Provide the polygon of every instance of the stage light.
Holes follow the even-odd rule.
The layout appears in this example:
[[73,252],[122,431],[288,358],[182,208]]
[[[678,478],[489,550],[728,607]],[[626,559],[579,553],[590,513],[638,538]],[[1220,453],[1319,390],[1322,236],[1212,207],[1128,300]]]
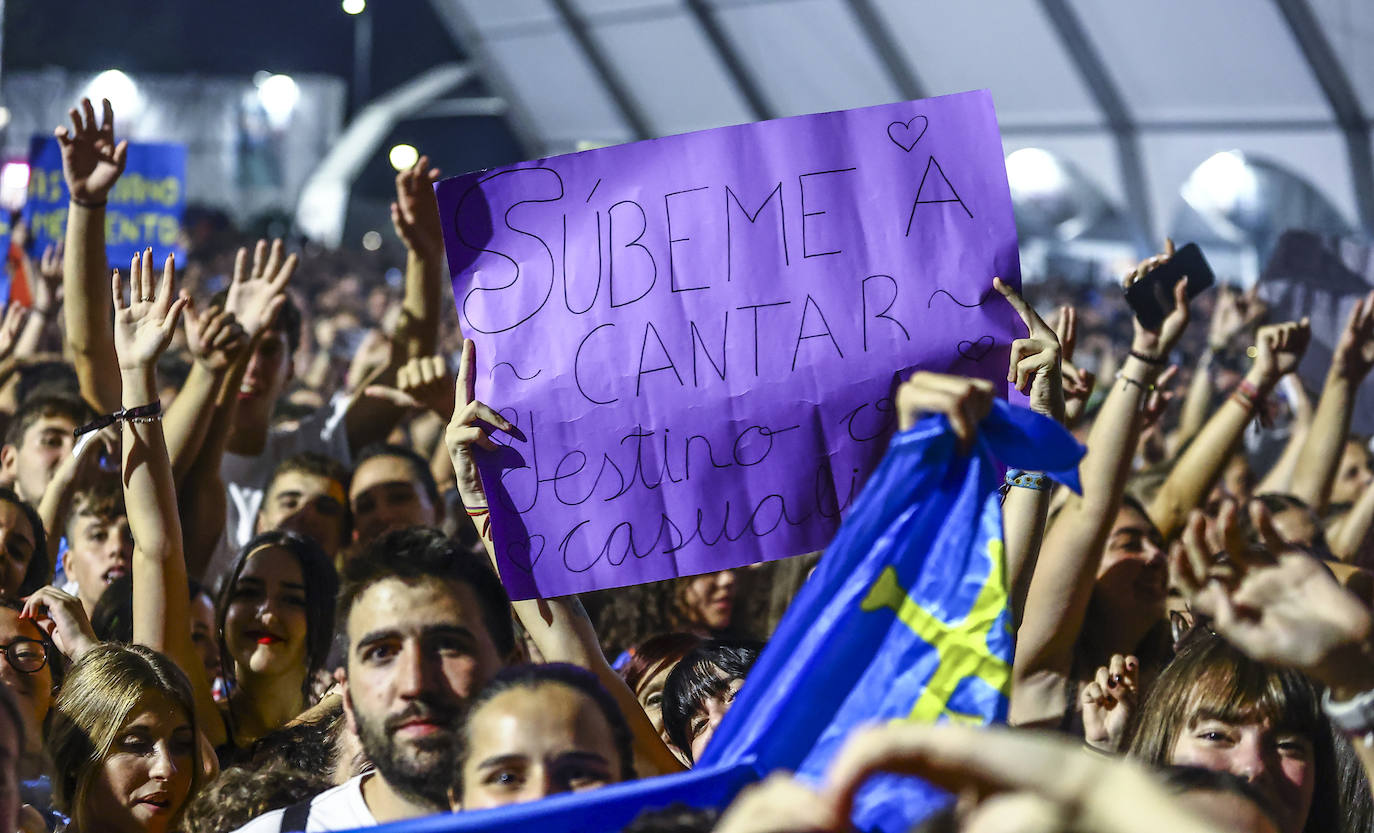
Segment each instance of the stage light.
[[0,169],[0,205],[9,210],[17,210],[22,207],[26,199],[31,167],[25,162],[16,161],[4,164]]
[[362,245],[365,250],[370,251],[377,251],[381,246],[382,242],[382,238],[380,233],[374,230],[368,230],[362,237]]
[[8,125],[12,116],[11,111],[6,107],[0,106],[0,129],[2,129]]
[[1209,210],[1226,214],[1253,203],[1257,197],[1258,183],[1254,172],[1241,152],[1232,150],[1214,154],[1195,169],[1183,187],[1182,192],[1184,197],[1195,209],[1205,212]]
[[269,75],[257,84],[258,98],[272,125],[279,129],[284,127],[289,121],[300,95],[298,86],[290,76],[282,74]]
[[1039,148],[1022,148],[1008,155],[1005,161],[1010,189],[1015,198],[1033,200],[1057,195],[1065,189],[1068,181],[1064,171],[1058,160],[1049,152]]
[[406,170],[414,165],[418,159],[419,154],[416,148],[408,144],[397,144],[390,149],[389,156],[389,161],[393,168],[398,171]]
[[357,15],[363,12],[366,8],[366,4],[365,0],[342,0],[342,10],[349,15]]
[[116,68],[99,73],[87,86],[85,94],[93,102],[96,112],[100,113],[102,99],[109,99],[117,118],[133,116],[141,110],[142,102],[137,85],[128,75]]

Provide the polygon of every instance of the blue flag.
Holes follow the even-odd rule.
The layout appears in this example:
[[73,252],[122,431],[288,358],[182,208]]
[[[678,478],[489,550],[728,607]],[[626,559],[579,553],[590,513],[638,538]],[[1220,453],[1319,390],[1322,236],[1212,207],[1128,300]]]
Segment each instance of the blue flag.
[[[110,193],[105,213],[107,255],[111,266],[126,271],[132,255],[152,246],[159,265],[166,254],[174,254],[182,263],[185,253],[180,241],[181,221],[185,208],[187,151],[185,145],[130,142],[125,170]],[[30,178],[23,216],[29,225],[32,255],[40,254],[48,246],[64,238],[69,194],[62,171],[61,153],[57,138],[36,136],[31,141],[29,161]]]
[[[777,768],[795,770],[801,778],[817,781],[851,730],[860,724],[888,720],[994,722],[1006,719],[1013,647],[1001,528],[998,461],[1020,468],[1048,472],[1077,491],[1076,467],[1085,450],[1057,423],[999,401],[981,426],[972,454],[962,454],[944,416],[928,417],[894,439],[817,568],[787,612],[693,771],[528,804],[389,825],[394,831],[518,831],[542,829],[609,833],[620,829],[643,810],[679,802],[698,807],[723,807],[743,785]],[[853,819],[860,830],[904,831],[944,803],[945,796],[916,779],[885,776],[872,779],[860,794]]]

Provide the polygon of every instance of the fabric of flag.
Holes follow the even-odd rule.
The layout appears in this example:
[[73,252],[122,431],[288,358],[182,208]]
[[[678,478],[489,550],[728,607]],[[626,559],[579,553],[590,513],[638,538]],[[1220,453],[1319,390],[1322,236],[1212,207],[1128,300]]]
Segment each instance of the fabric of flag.
[[[980,428],[971,453],[963,454],[944,416],[928,417],[895,438],[816,570],[793,602],[692,773],[650,779],[524,805],[395,824],[391,829],[413,833],[542,829],[602,833],[619,830],[642,810],[680,802],[699,807],[723,807],[741,786],[776,769],[795,770],[802,779],[818,780],[848,734],[858,725],[888,720],[993,722],[1005,719],[1010,682],[1012,638],[1002,539],[998,463],[1047,473],[1077,491],[1076,468],[1085,450],[1058,423],[998,400]],[[946,797],[916,779],[884,776],[873,779],[860,794],[853,821],[860,830],[904,831],[942,805]]]

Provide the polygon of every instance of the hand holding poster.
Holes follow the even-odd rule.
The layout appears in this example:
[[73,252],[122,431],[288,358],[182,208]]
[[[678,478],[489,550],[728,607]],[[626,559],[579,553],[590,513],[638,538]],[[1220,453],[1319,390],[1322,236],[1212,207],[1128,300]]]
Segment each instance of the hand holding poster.
[[[108,259],[111,264],[127,263],[133,255],[151,246],[160,256],[172,252],[180,259],[186,254],[180,246],[181,221],[185,206],[186,149],[182,144],[129,143],[125,170],[109,193],[105,213],[105,233]],[[63,173],[60,147],[56,138],[33,137],[30,153],[30,180],[23,215],[29,224],[33,252],[42,252],[45,247],[63,239],[70,196]]]
[[883,451],[893,427],[893,375],[920,368],[1004,381],[1009,342],[1019,334],[1016,315],[990,287],[995,274],[1019,288],[1019,252],[992,98],[985,92],[729,127],[541,160],[445,180],[436,186],[461,327],[478,345],[477,396],[516,425],[522,437],[486,460],[483,471],[502,576],[514,597],[551,596],[723,569],[823,548]]

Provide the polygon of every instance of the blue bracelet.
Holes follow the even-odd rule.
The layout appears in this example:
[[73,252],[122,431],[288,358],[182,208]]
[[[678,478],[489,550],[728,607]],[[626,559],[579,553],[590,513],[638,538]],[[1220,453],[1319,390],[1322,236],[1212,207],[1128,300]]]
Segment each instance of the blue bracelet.
[[1005,483],[1009,486],[1024,488],[1040,491],[1048,491],[1052,485],[1048,478],[1043,473],[1026,471],[1019,469],[1008,469],[1005,476]]

